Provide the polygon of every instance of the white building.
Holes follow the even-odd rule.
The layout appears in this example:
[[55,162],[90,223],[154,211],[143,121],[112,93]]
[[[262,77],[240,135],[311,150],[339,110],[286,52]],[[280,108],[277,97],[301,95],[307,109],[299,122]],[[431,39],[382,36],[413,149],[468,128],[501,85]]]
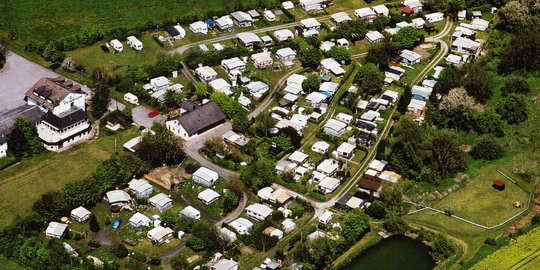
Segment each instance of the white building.
[[318,189],[322,191],[326,194],[329,194],[335,191],[340,184],[340,180],[335,178],[330,177],[326,177],[320,181],[318,185]]
[[348,143],[349,142],[343,142],[336,150],[338,154],[338,155],[342,156],[346,158],[351,158],[354,154],[356,146]]
[[335,75],[333,76],[339,77],[344,75],[346,71],[342,68],[340,64],[333,58],[327,58],[320,61],[320,67],[325,73]]
[[185,38],[186,34],[186,31],[179,25],[170,25],[165,27],[165,30],[170,40],[174,42],[175,41]]
[[314,108],[317,108],[321,106],[323,102],[325,102],[328,98],[328,96],[322,93],[318,92],[312,92],[306,96],[306,104]]
[[153,242],[158,243],[162,243],[174,237],[174,232],[172,229],[163,227],[162,226],[158,226],[148,231],[147,236]]
[[249,48],[252,48],[254,45],[261,44],[262,41],[261,40],[256,34],[249,32],[241,32],[243,33],[239,33],[236,35],[238,40],[242,46]]
[[421,55],[413,51],[412,51],[405,49],[401,51],[400,56],[402,59],[402,63],[406,64],[411,66],[416,64],[420,62],[421,60]]
[[284,41],[295,38],[294,37],[294,34],[288,29],[281,29],[283,30],[278,30],[274,32],[274,37],[279,41]]
[[149,226],[151,222],[151,219],[144,215],[144,214],[137,212],[129,219],[129,223],[131,227],[136,228],[138,228],[144,226]]
[[325,224],[325,225],[329,223],[332,219],[334,217],[334,213],[330,211],[326,210],[319,218],[319,223]]
[[372,44],[372,45],[377,43],[385,39],[384,38],[384,37],[380,32],[376,31],[368,31],[365,36],[366,40]]
[[246,207],[246,214],[251,217],[260,221],[264,220],[269,216],[272,214],[273,210],[269,207],[265,205],[256,203]]
[[273,62],[273,60],[271,57],[269,52],[268,52],[262,51],[264,52],[256,53],[251,55],[251,59],[256,67],[260,69],[264,69],[270,66],[272,66]]
[[200,80],[207,83],[218,78],[218,74],[217,73],[212,67],[206,66],[202,66],[195,69],[195,71],[196,75],[198,76]]
[[352,123],[354,117],[351,115],[343,113],[339,113],[335,116],[335,120],[336,119],[340,121],[348,124]]
[[229,15],[225,15],[215,20],[216,27],[221,31],[225,31],[232,30],[233,26],[233,21]]
[[107,201],[110,206],[116,206],[114,205],[121,206],[127,204],[131,204],[132,200],[128,193],[122,190],[112,190],[114,191],[109,191],[107,192],[105,197]]
[[163,193],[159,193],[149,199],[149,204],[154,207],[154,208],[160,212],[162,212],[172,207],[173,206],[173,202],[171,198],[167,195]]
[[147,196],[152,193],[154,189],[152,185],[146,180],[142,179],[132,179],[128,184],[129,189],[135,194],[135,196],[139,198]]
[[89,219],[92,214],[91,212],[82,206],[76,208],[71,211],[71,217],[75,220],[80,223],[82,223]]
[[208,25],[200,20],[189,25],[190,31],[191,31],[195,34],[208,34]]
[[254,224],[250,221],[244,218],[239,218],[233,221],[234,222],[229,223],[229,226],[235,230],[240,234],[244,235],[248,234],[253,230],[254,226]]
[[372,7],[373,11],[378,15],[376,16],[389,16],[389,9],[384,5],[379,5]]
[[299,2],[299,6],[306,11],[312,11],[323,10],[325,5],[325,3],[331,2],[333,1],[323,0],[300,0]]
[[308,155],[299,151],[295,151],[290,155],[288,159],[295,163],[300,164],[302,164],[307,161],[308,157],[309,157]]
[[134,36],[128,36],[127,38],[127,42],[128,46],[132,47],[133,48],[138,51],[141,51],[143,48],[143,43],[138,39]]
[[253,23],[253,19],[248,13],[241,11],[236,11],[230,14],[234,23],[241,27],[247,27],[252,25]]
[[332,14],[331,17],[332,21],[338,26],[345,22],[352,21],[351,17],[345,12],[337,12],[339,13]]
[[346,131],[347,125],[347,124],[335,119],[331,119],[327,121],[323,127],[323,132],[330,135],[338,137],[342,136],[345,131]]
[[123,50],[123,45],[118,39],[114,39],[110,41],[110,44],[113,49],[117,52],[122,52]]
[[369,23],[373,21],[373,20],[377,15],[371,8],[367,7],[364,8],[358,9],[357,8],[354,13],[357,18],[364,21]]
[[218,173],[205,167],[201,167],[193,174],[192,178],[195,182],[199,183],[208,187],[212,186],[218,179],[219,177]]
[[232,57],[234,58],[226,59],[222,60],[221,63],[222,67],[229,73],[234,70],[237,70],[242,71],[246,70],[246,63],[241,60],[241,59],[237,57]]
[[322,24],[319,22],[314,18],[308,18],[300,21],[300,26],[306,30],[321,30]]
[[317,153],[321,154],[325,154],[328,150],[330,146],[331,145],[324,141],[318,141],[312,145],[311,150]]
[[276,55],[281,62],[286,62],[295,60],[297,58],[297,54],[295,51],[288,47],[284,48],[282,48],[277,50],[276,53]]
[[55,238],[62,239],[66,233],[68,229],[68,225],[64,223],[54,222],[50,222],[45,232],[46,237],[49,238]]
[[200,211],[191,206],[188,206],[179,212],[179,216],[185,218],[197,220],[199,220],[201,217]]
[[216,92],[220,92],[226,94],[226,95],[230,95],[234,92],[231,91],[231,85],[225,80],[221,78],[219,78],[209,82],[209,86]]
[[274,191],[272,187],[264,187],[257,192],[257,196],[263,200],[268,200]]
[[198,194],[198,199],[204,204],[208,206],[217,201],[220,199],[220,194],[215,191],[211,189],[208,188]]
[[432,23],[438,22],[444,20],[444,14],[441,12],[436,12],[434,13],[428,14],[424,16],[426,20]]
[[320,163],[317,167],[316,170],[321,173],[325,174],[327,176],[331,176],[336,172],[339,167],[339,165],[335,160],[331,159],[326,159]]

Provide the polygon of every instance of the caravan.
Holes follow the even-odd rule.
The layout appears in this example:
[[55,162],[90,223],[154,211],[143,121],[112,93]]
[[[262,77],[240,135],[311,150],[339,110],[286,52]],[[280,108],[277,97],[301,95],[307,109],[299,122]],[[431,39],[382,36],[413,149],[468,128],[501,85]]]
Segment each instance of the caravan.
[[123,51],[123,47],[122,43],[117,39],[113,39],[115,40],[111,40],[110,44],[114,49],[114,50],[118,52],[122,52]]
[[138,51],[141,51],[143,48],[143,43],[138,39],[134,36],[131,36],[127,37],[127,44],[131,47]]
[[135,105],[139,105],[138,102],[138,98],[134,94],[127,92],[124,96],[124,100],[130,103]]

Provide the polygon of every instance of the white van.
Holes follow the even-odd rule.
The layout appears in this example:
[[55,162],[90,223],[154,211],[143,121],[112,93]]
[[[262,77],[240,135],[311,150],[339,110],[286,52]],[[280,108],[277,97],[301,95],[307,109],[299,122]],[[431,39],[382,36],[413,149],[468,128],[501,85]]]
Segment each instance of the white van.
[[135,105],[139,105],[138,102],[138,97],[133,94],[128,92],[124,96],[124,100],[130,103]]
[[113,39],[115,40],[111,40],[110,45],[116,50],[114,51],[121,52],[123,51],[123,46],[121,42],[117,39]]
[[134,36],[131,36],[127,37],[127,44],[131,47],[138,51],[141,51],[143,48],[143,43],[138,39]]

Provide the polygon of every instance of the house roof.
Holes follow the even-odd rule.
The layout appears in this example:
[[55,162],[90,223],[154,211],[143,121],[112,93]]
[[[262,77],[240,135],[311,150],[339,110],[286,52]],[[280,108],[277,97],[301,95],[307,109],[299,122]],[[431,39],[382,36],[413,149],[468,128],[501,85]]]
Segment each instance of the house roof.
[[292,1],[284,1],[286,2],[282,2],[282,5],[284,9],[290,9],[294,8],[294,3],[293,5]]
[[273,209],[265,205],[256,203],[257,204],[248,205],[250,206],[246,207],[246,210],[257,214],[262,216],[265,218],[269,216],[273,211]]
[[200,211],[195,208],[191,206],[188,206],[179,212],[179,214],[187,216],[195,216],[200,215]]
[[380,188],[381,184],[382,183],[366,178],[362,178],[362,179],[358,184],[360,187],[375,191],[376,191]]
[[221,65],[222,65],[228,69],[234,69],[240,67],[244,67],[247,65],[241,59],[237,57],[232,57],[234,58],[226,59],[225,59],[221,61]]
[[237,38],[245,44],[253,43],[257,43],[261,42],[261,39],[255,34],[251,32],[243,32],[236,34]]
[[108,200],[109,204],[113,204],[117,202],[126,202],[131,201],[131,196],[130,198],[129,194],[122,190],[113,190],[106,193],[106,196]]
[[239,267],[238,266],[238,262],[237,262],[233,260],[225,259],[223,259],[211,267],[212,269],[217,270],[228,270]]
[[307,77],[299,74],[294,74],[287,78],[287,85],[298,86],[301,88],[303,81],[307,79]]
[[55,114],[50,111],[43,116],[42,121],[46,122],[60,130],[70,126],[81,121],[88,119],[88,116],[84,110],[80,108],[74,107],[69,110],[58,115]]
[[400,10],[404,13],[410,14],[415,12],[414,11],[412,8],[408,7],[404,7]]
[[306,101],[310,101],[314,103],[319,103],[328,98],[327,96],[322,93],[318,92],[312,92],[306,96]]
[[269,198],[269,199],[278,203],[283,204],[293,197],[284,190],[282,189],[278,189],[273,192]]
[[178,35],[182,37],[182,38],[185,37],[186,33],[184,29],[179,25],[169,25],[165,27],[166,32],[171,36],[178,36]]
[[71,213],[72,216],[75,216],[79,218],[82,218],[86,216],[91,214],[91,212],[82,206],[81,206],[72,210]]
[[369,168],[377,171],[382,171],[384,168],[388,163],[387,161],[374,159],[374,160],[371,161],[369,165]]
[[210,202],[219,198],[220,196],[220,194],[215,191],[211,189],[208,188],[198,194],[198,199],[199,199],[206,202]]
[[413,51],[407,50],[405,49],[404,51],[403,49],[400,55],[401,57],[406,59],[409,61],[414,62],[412,61],[417,61],[421,59],[421,55]]
[[323,150],[327,150],[330,146],[331,145],[324,141],[319,141],[315,143],[314,143],[312,147],[313,148],[321,149]]
[[362,8],[355,10],[354,14],[360,18],[361,18],[369,16],[376,16],[376,14],[371,8],[367,7],[363,8]]
[[60,101],[64,99],[68,94],[72,93],[85,94],[81,89],[81,85],[75,84],[71,81],[62,76],[54,78],[49,78],[43,77],[26,92],[25,96],[29,97],[43,105],[51,110],[55,107],[59,105]]
[[336,204],[343,206],[347,206],[347,203],[353,196],[349,194],[344,194],[343,196],[336,201]]
[[334,82],[323,82],[320,86],[319,91],[324,92],[335,93],[338,89],[340,85],[341,84]]
[[345,71],[337,61],[333,58],[328,58],[321,60],[321,66],[325,69],[326,69],[330,71],[335,75],[337,76],[341,75],[345,73]]
[[260,16],[260,14],[255,10],[250,10],[246,12],[253,18],[261,17]]
[[308,155],[299,151],[295,151],[289,156],[289,160],[293,161],[294,162],[301,163],[305,161],[308,157]]
[[207,66],[203,66],[201,67],[197,67],[195,71],[205,77],[213,77],[218,75],[216,71],[211,67]]
[[305,28],[320,27],[321,25],[320,21],[319,23],[315,18],[308,18],[300,21],[300,24]]
[[215,21],[216,24],[221,27],[231,27],[233,26],[233,22],[229,15],[226,15],[221,17],[216,20]]
[[372,6],[373,11],[374,11],[379,14],[388,13],[389,11],[389,9],[384,5],[378,5],[373,7]]
[[228,90],[231,86],[225,79],[219,78],[210,82],[209,81],[209,85],[215,90],[219,92],[220,91],[225,89]]
[[149,203],[156,206],[163,206],[170,202],[172,202],[172,199],[167,195],[163,193],[160,193],[154,196],[149,199]]
[[[14,109],[4,112],[0,114],[0,143],[6,141],[8,136],[11,132],[12,127],[18,117],[25,117],[29,120],[34,124],[39,123],[42,119],[43,115],[45,114],[38,106],[30,105],[24,105]],[[2,134],[5,137],[1,137]]]
[[271,196],[274,191],[272,187],[264,187],[257,192],[257,196],[258,196],[263,199],[266,200]]
[[330,128],[334,130],[339,131],[345,129],[347,126],[347,124],[335,119],[330,119],[325,123],[324,128]]
[[171,119],[172,120],[177,120],[178,122],[190,136],[213,125],[226,119],[226,117],[217,105],[217,104],[213,102],[209,102],[201,106],[194,110],[178,116]]
[[150,223],[151,220],[148,217],[141,213],[137,212],[129,219],[129,222],[132,223],[137,224],[141,222],[144,224],[146,224]]
[[270,55],[270,53],[266,52],[259,52],[261,53],[256,53],[251,55],[251,58],[253,62],[257,63],[261,63],[267,61],[273,62],[273,60]]
[[189,25],[190,29],[196,29],[194,30],[201,29],[207,29],[208,25],[204,22],[202,21],[198,21],[193,23],[192,23]]
[[249,91],[253,93],[261,91],[264,91],[269,89],[269,87],[267,84],[260,81],[253,81],[255,82],[251,82],[245,86]]
[[[289,57],[288,56],[292,55],[296,56],[298,54],[295,51],[288,47],[285,48],[277,49],[276,54],[279,58]],[[303,75],[293,74],[296,75],[301,76]]]
[[290,38],[294,38],[294,34],[288,29],[284,29],[282,30],[278,30],[274,32],[274,36],[279,40],[282,41],[286,40]]
[[380,116],[380,113],[376,111],[370,110],[368,110],[368,111],[362,114],[360,118],[360,119],[372,122],[373,121],[377,118],[381,117]]
[[319,221],[323,221],[327,222],[331,219],[332,219],[334,215],[332,211],[327,210],[319,217]]
[[341,23],[346,21],[350,21],[352,20],[350,16],[345,12],[339,12],[331,15],[332,19],[338,23]]
[[193,175],[204,179],[207,181],[212,182],[216,181],[219,177],[218,173],[212,170],[205,167],[200,167]]
[[68,225],[64,223],[54,222],[50,222],[46,230],[46,234],[49,235],[58,236],[62,235],[65,231],[67,229]]
[[353,116],[348,114],[343,113],[339,113],[336,115],[336,119],[342,119],[346,120],[351,121],[353,120]]
[[240,22],[247,21],[253,21],[253,18],[248,13],[241,11],[235,11],[230,14],[233,19]]
[[320,171],[321,171],[326,174],[330,174],[334,172],[339,166],[335,161],[331,159],[327,159],[323,161],[317,166],[317,170]]
[[158,226],[148,231],[147,235],[151,237],[151,238],[155,240],[159,240],[169,234],[173,234],[175,232],[171,229],[166,227]]
[[337,149],[338,152],[341,153],[347,153],[347,154],[351,153],[355,150],[356,146],[348,143],[347,142],[343,142]]
[[340,185],[340,180],[335,178],[330,177],[326,177],[320,181],[318,185],[320,187],[333,191]]
[[155,78],[154,78],[150,80],[150,84],[155,85],[158,87],[164,86],[168,86],[170,85],[170,81],[164,76],[160,76]]
[[145,191],[149,189],[152,189],[153,191],[153,187],[147,180],[141,179],[132,179],[128,184],[129,188],[136,193],[140,193]]

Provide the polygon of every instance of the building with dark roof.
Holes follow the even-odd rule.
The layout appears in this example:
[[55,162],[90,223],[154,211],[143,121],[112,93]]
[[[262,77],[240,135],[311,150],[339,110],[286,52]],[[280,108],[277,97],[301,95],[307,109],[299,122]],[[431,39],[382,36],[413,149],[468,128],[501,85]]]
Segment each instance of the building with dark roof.
[[200,106],[193,110],[172,118],[166,122],[167,128],[176,135],[188,141],[194,138],[199,134],[203,133],[225,122],[226,117],[217,104],[213,102],[208,103]]
[[7,142],[7,138],[10,133],[12,128],[15,121],[18,117],[25,117],[29,120],[36,125],[40,123],[42,118],[45,113],[38,107],[29,105],[25,105],[5,112],[0,114],[0,158],[7,156],[7,149],[8,147]]
[[91,127],[86,112],[82,109],[78,108],[74,108],[70,110],[57,115],[51,112],[47,112],[43,117],[41,122],[38,126],[38,134],[47,149],[53,151],[59,151],[69,145],[75,144],[87,138],[90,133]]
[[37,105],[45,112],[51,111],[55,114],[59,114],[68,110],[74,107],[85,109],[85,98],[86,94],[81,90],[81,85],[76,84],[62,76],[54,78],[49,78],[43,77],[26,92],[25,97],[28,105]]

